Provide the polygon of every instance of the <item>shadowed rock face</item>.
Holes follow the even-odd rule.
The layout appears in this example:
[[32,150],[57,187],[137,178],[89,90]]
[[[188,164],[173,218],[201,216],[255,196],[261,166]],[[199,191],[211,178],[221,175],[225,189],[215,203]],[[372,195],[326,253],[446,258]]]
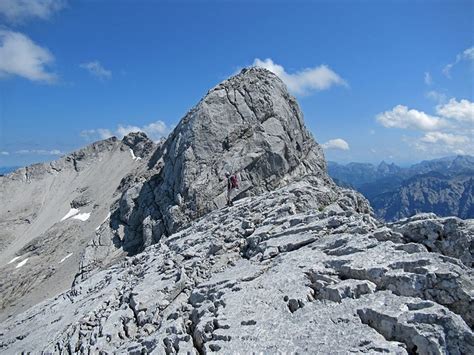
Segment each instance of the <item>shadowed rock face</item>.
[[[186,115],[167,140],[151,150],[144,144],[133,144],[134,150],[147,152],[137,167],[122,179],[117,189],[117,198],[111,202],[111,218],[97,228],[82,257],[80,273],[70,290],[0,324],[0,352],[12,353],[34,350],[55,353],[152,353],[156,354],[259,353],[312,353],[436,353],[465,354],[474,352],[474,305],[472,261],[462,248],[472,250],[470,230],[473,223],[426,216],[386,226],[375,219],[367,201],[355,191],[337,187],[327,176],[324,158],[318,145],[304,127],[299,109],[278,78],[264,69],[249,69],[218,85],[193,109]],[[226,171],[240,174],[241,190],[233,207],[224,207],[225,182],[222,178]],[[128,146],[137,137],[130,137],[123,143]],[[79,207],[86,199],[73,199]]]

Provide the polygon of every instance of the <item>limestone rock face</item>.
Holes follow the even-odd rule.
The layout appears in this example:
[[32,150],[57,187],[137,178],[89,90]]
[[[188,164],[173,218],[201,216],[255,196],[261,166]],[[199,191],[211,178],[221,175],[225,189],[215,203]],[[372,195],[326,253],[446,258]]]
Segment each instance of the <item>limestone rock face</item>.
[[[296,101],[288,92],[283,82],[274,74],[264,69],[250,68],[216,86],[192,109],[185,116],[163,144],[159,145],[148,163],[149,170],[124,186],[122,198],[116,212],[112,217],[111,229],[102,231],[112,239],[120,240],[124,249],[133,254],[186,226],[189,222],[217,208],[223,207],[226,202],[226,186],[225,173],[229,172],[238,176],[240,186],[236,193],[235,199],[262,194],[303,178],[322,184],[334,185],[326,173],[326,163],[321,149],[304,126],[303,116]],[[85,270],[114,250],[90,250],[83,263]]]
[[[338,187],[328,178],[321,149],[305,128],[297,104],[277,77],[264,69],[248,69],[215,87],[182,120],[168,138],[153,147],[136,135],[129,136],[121,143],[133,151],[132,160],[137,165],[122,177],[109,204],[110,218],[99,223],[82,254],[79,273],[70,289],[0,323],[0,352],[173,354],[242,353],[323,353],[474,354],[474,276],[472,268],[472,220],[440,219],[433,215],[424,215],[389,225],[377,221],[367,201],[355,191]],[[226,182],[223,178],[226,171],[239,174],[241,187],[232,207],[225,207]],[[71,200],[75,207],[87,205],[95,195],[86,193]],[[51,245],[57,243],[61,230],[51,229],[48,236]],[[67,240],[78,234],[70,230]]]
[[[326,165],[321,149],[304,126],[302,114],[294,98],[289,95],[283,82],[269,71],[254,68],[246,70],[213,88],[196,107],[185,116],[163,147],[161,160],[164,164],[161,183],[154,191],[156,201],[163,206],[160,210],[165,211],[177,206],[185,222],[224,205],[225,184],[223,180],[226,171],[240,174],[241,185],[238,197],[260,194],[269,191],[306,176],[315,176],[328,180],[326,173]],[[183,221],[175,219],[171,212],[165,224],[170,234],[183,225]],[[177,194],[182,197],[177,201]]]
[[474,233],[474,225],[473,220],[465,220],[455,217],[451,217],[439,218],[435,215],[431,213],[420,214],[413,217],[401,220],[392,224],[392,228],[398,232],[402,233],[407,242],[415,242],[425,245],[429,251],[433,251],[459,259],[467,266],[473,267]]

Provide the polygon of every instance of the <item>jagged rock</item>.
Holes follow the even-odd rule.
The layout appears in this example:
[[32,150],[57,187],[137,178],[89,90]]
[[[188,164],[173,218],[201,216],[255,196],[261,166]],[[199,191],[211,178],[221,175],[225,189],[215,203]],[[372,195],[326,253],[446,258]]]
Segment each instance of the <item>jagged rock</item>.
[[[304,127],[298,107],[279,79],[263,69],[247,70],[217,86],[184,118],[166,141],[159,144],[150,157],[143,156],[135,170],[122,179],[109,206],[110,219],[101,224],[85,249],[80,272],[71,289],[0,323],[0,351],[8,353],[35,351],[49,353],[179,353],[202,354],[214,352],[231,353],[312,353],[384,352],[401,354],[414,353],[473,353],[474,279],[472,268],[458,260],[458,255],[448,256],[427,248],[418,234],[423,229],[409,228],[410,238],[398,226],[384,225],[376,220],[366,200],[354,191],[337,187],[327,177],[322,152]],[[241,190],[231,207],[225,207],[225,181],[220,180],[226,170],[240,171]],[[451,235],[464,226],[461,222],[448,225]],[[33,243],[27,247],[39,251],[46,243]]]
[[156,148],[156,145],[147,137],[145,133],[141,132],[131,132],[123,138],[122,142],[129,147],[132,151],[135,158],[133,159],[140,159],[145,158],[151,155]]
[[[2,351],[15,352],[31,349],[58,352],[72,343],[73,349],[95,352],[106,349],[111,352],[144,351],[160,353],[171,352],[228,352],[290,351],[307,352],[317,347],[322,352],[391,352],[400,353],[432,351],[470,353],[473,349],[473,335],[465,321],[471,322],[472,302],[472,272],[460,262],[436,253],[425,251],[410,253],[398,247],[406,244],[377,240],[372,234],[378,227],[369,223],[373,217],[353,211],[350,215],[330,216],[304,203],[320,193],[319,188],[305,182],[299,182],[259,196],[243,198],[232,207],[211,212],[181,231],[161,240],[141,253],[77,283],[69,292],[0,325]],[[332,218],[361,220],[371,232],[367,234],[350,234],[327,227]],[[246,256],[265,249],[269,245],[293,245],[269,259],[250,259]],[[261,215],[252,236],[245,237],[242,225],[246,225],[257,210]],[[283,201],[298,206],[292,214],[279,212]],[[209,254],[209,250],[218,243],[225,252]],[[252,243],[241,244],[240,239],[253,239]],[[295,244],[295,236],[307,243]]]
[[404,238],[408,241],[423,244],[430,251],[436,252],[459,259],[466,265],[472,267],[473,265],[474,241],[474,223],[470,220],[462,220],[456,217],[439,218],[433,214],[420,214],[413,217],[401,220],[391,225],[391,227],[398,232],[402,233]]
[[[301,112],[294,98],[289,95],[283,82],[269,71],[254,68],[243,70],[240,74],[225,81],[209,91],[199,104],[184,117],[163,145],[158,148],[149,164],[156,172],[156,176],[145,185],[134,187],[135,191],[121,206],[121,219],[127,226],[126,233],[135,235],[127,239],[141,240],[139,226],[147,216],[163,222],[163,234],[168,235],[180,229],[190,221],[225,205],[226,184],[225,172],[239,173],[240,187],[237,198],[260,194],[306,176],[318,178],[329,184],[321,149],[304,126]],[[122,216],[131,210],[136,211],[136,221]],[[150,199],[150,189],[154,197]]]

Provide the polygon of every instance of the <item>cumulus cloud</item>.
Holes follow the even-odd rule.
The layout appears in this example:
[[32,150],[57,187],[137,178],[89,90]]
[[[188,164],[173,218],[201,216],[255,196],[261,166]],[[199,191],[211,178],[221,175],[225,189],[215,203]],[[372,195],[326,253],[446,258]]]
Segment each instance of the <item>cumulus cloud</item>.
[[22,33],[0,29],[0,77],[19,76],[34,81],[40,81],[50,83],[54,82],[57,78],[55,74],[48,71],[47,67],[54,62],[54,57],[47,49],[35,44],[32,40]]
[[327,149],[325,150],[331,149],[344,150],[348,150],[350,149],[349,145],[345,140],[340,138],[335,138],[337,139],[332,139],[321,145],[323,149]]
[[125,126],[119,125],[117,132],[120,136],[124,136],[132,132],[143,132],[151,139],[155,141],[158,140],[169,132],[169,127],[162,121],[157,121],[152,123],[151,123],[142,127],[132,126]]
[[381,113],[376,116],[376,120],[385,127],[390,128],[396,128],[411,129],[427,131],[438,129],[447,125],[445,121],[439,117],[431,116],[421,111],[413,109],[408,109],[408,107],[401,105],[397,105],[392,110]]
[[88,140],[102,139],[106,139],[115,136],[122,138],[126,135],[132,132],[144,132],[148,137],[154,141],[157,141],[161,138],[166,135],[170,132],[170,128],[162,121],[157,121],[143,126],[125,125],[119,125],[115,130],[105,129],[103,128],[87,130],[84,130],[79,134],[83,137]]
[[343,79],[326,65],[322,65],[312,68],[307,68],[292,74],[287,73],[284,67],[278,64],[274,63],[272,59],[268,58],[264,60],[256,58],[253,63],[254,66],[268,69],[279,77],[287,86],[290,92],[300,95],[308,94],[312,91],[319,91],[328,89],[333,86],[336,85],[348,86],[347,82]]
[[15,152],[17,154],[26,155],[26,154],[45,155],[62,155],[65,153],[57,149],[48,150],[44,149],[23,149]]
[[435,108],[437,116],[431,116],[423,112],[415,110],[410,110],[405,106],[399,105],[390,111],[384,112],[376,116],[377,121],[387,128],[401,128],[422,131],[423,135],[416,137],[404,137],[403,140],[416,149],[434,155],[453,154],[474,154],[474,103],[466,99],[459,100],[452,98],[446,103],[442,104],[438,104]]
[[474,124],[474,103],[462,98],[459,102],[455,98],[451,98],[449,102],[443,105],[438,105],[436,108],[437,113],[442,116],[459,121]]
[[95,60],[97,61],[93,61],[85,63],[80,64],[80,67],[86,70],[92,75],[100,79],[101,80],[109,79],[113,76],[111,71],[104,68],[102,64],[99,61]]
[[424,81],[426,85],[431,85],[433,82],[432,77],[430,73],[431,72],[425,72],[424,75]]
[[428,143],[443,143],[452,146],[467,143],[469,142],[469,138],[465,136],[452,134],[448,133],[438,132],[429,132],[424,135],[420,140],[421,142]]
[[44,20],[49,18],[56,12],[64,8],[66,1],[64,0],[0,0],[0,15],[10,22],[20,22],[27,19],[34,18],[39,18]]
[[451,78],[451,71],[453,67],[462,61],[474,61],[474,46],[465,50],[461,53],[458,54],[455,61],[451,63],[446,65],[443,69],[443,73],[446,77]]
[[418,139],[407,140],[406,142],[414,148],[431,156],[441,156],[451,154],[459,154],[463,155],[465,154],[474,155],[474,143],[472,139],[466,136],[451,133],[437,132],[429,132],[425,135]]

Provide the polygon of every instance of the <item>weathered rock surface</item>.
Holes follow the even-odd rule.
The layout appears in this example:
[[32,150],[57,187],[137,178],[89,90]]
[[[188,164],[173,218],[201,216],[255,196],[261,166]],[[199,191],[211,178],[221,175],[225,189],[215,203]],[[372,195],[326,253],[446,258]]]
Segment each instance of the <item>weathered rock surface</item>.
[[[85,249],[79,274],[70,290],[3,321],[0,326],[0,351],[7,353],[30,351],[50,353],[191,353],[347,353],[351,352],[413,354],[466,354],[474,352],[474,336],[471,328],[474,323],[474,274],[466,255],[458,250],[471,236],[472,222],[424,216],[386,226],[376,220],[366,200],[355,191],[338,187],[328,178],[321,150],[304,127],[299,107],[276,76],[262,69],[249,69],[215,87],[179,124],[169,138],[153,151],[143,146],[152,156],[121,180],[111,207],[110,221],[101,224]],[[220,179],[227,170],[240,173],[241,188],[232,207],[224,207],[225,182]],[[440,227],[447,242],[435,240],[429,232]],[[90,196],[73,200],[78,206],[89,200]],[[417,222],[432,223],[422,228]]]
[[[471,269],[452,258],[429,252],[420,244],[390,241],[394,234],[370,216],[347,208],[347,201],[353,201],[350,191],[341,191],[342,198],[334,198],[333,192],[325,186],[315,186],[306,182],[300,182],[253,198],[249,197],[236,202],[234,207],[217,210],[192,223],[190,227],[161,240],[141,253],[74,285],[70,291],[3,323],[0,329],[1,349],[10,353],[32,349],[55,352],[146,352],[157,353],[268,352],[350,352],[435,353],[466,354],[474,351],[474,337],[468,324],[472,324],[473,275]],[[249,235],[247,231],[250,225],[255,230]]]
[[455,217],[439,218],[434,214],[420,214],[413,217],[401,220],[391,225],[393,229],[401,233],[407,242],[414,242],[422,244],[430,251],[436,252],[459,259],[467,266],[473,267],[474,235],[474,225],[473,220],[465,220]]
[[304,126],[303,117],[296,100],[289,94],[283,82],[269,71],[253,68],[243,70],[240,74],[225,81],[210,90],[197,106],[188,112],[164,143],[157,149],[148,163],[149,169],[125,182],[122,188],[123,194],[117,209],[111,217],[112,222],[104,228],[91,244],[82,262],[82,274],[86,275],[96,267],[108,264],[114,259],[117,243],[129,254],[133,254],[186,226],[191,221],[217,208],[222,208],[226,202],[226,189],[225,172],[238,173],[240,185],[236,199],[261,194],[301,179],[334,185],[327,175],[326,164],[321,149]]

